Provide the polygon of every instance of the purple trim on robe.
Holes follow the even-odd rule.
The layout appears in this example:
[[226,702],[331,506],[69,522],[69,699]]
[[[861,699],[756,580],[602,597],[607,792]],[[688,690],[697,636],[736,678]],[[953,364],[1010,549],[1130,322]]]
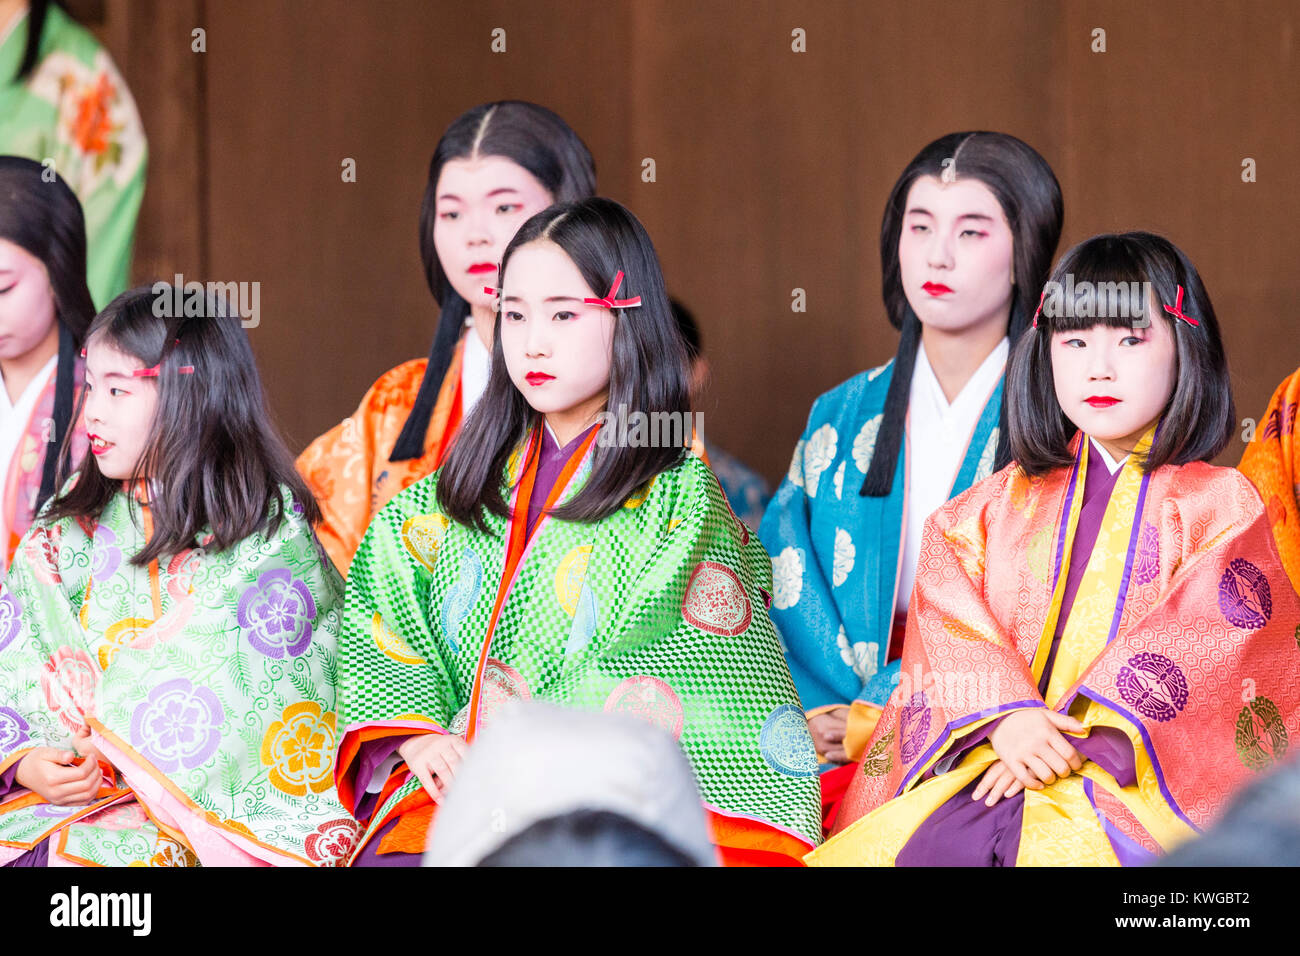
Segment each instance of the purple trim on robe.
[[367,820],[377,807],[379,792],[367,792],[366,787],[372,782],[376,769],[394,753],[397,749],[408,737],[396,735],[366,741],[361,744],[358,753],[354,792],[357,806],[347,808],[356,819],[363,822]]
[[1106,641],[1107,647],[1117,636],[1122,614],[1126,601],[1134,563],[1138,549],[1144,506],[1150,479],[1150,474],[1144,474],[1141,480],[1129,544],[1127,549],[1124,568],[1119,588],[1120,600],[1118,601]]
[[526,525],[526,539],[530,539],[541,516],[543,506],[561,472],[588,434],[595,426],[593,425],[574,438],[562,448],[558,447],[548,428],[543,426],[535,481],[531,497],[528,503],[528,513]]
[[1128,867],[1145,865],[1156,859],[1156,855],[1140,845],[1111,822],[1100,809],[1095,800],[1095,787],[1091,779],[1085,778],[1084,783],[1085,794],[1091,804],[1121,866]]
[[1202,828],[1189,819],[1182,810],[1170,791],[1148,732],[1142,721],[1123,705],[1111,700],[1085,685],[1081,685],[1074,696],[1082,695],[1121,714],[1135,726],[1141,737],[1156,776],[1162,794],[1178,817],[1197,833],[1201,832]]
[[[896,858],[896,865],[956,865],[979,866],[1014,865],[1018,848],[1024,798],[1023,791],[1008,799],[999,800],[992,808],[970,798],[980,779],[974,780],[922,822]],[[1038,691],[1046,693],[1059,643],[1098,536],[1109,500],[1121,469],[1111,474],[1100,455],[1091,450],[1060,612]],[[1086,738],[1071,738],[1071,743],[1080,754],[1109,772],[1122,787],[1136,784],[1135,754],[1128,736],[1119,728],[1093,727]],[[1002,717],[956,740],[942,759],[922,779],[950,770],[964,755],[986,741]],[[1134,859],[1132,850],[1145,854],[1142,863],[1151,855],[1111,826],[1107,833],[1121,860]],[[1120,847],[1111,830],[1130,845]],[[1085,788],[1090,788],[1092,782],[1085,778]],[[1105,828],[1109,823],[1098,813]],[[1068,516],[1068,501],[1063,524]]]

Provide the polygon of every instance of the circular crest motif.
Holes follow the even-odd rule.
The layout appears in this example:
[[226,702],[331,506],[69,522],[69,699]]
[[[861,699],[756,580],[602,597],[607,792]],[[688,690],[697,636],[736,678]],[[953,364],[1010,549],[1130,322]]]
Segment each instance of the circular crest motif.
[[1160,573],[1159,534],[1155,526],[1148,523],[1143,523],[1139,536],[1139,542],[1133,572],[1137,584],[1146,584],[1157,579]]
[[891,747],[895,737],[895,730],[890,730],[871,747],[862,759],[862,773],[868,777],[881,776],[889,773],[893,765]]
[[1117,675],[1116,684],[1123,699],[1148,719],[1163,722],[1173,719],[1185,706],[1189,697],[1188,683],[1181,669],[1169,658],[1160,654],[1144,652],[1133,656]]
[[1242,558],[1236,558],[1231,561],[1220,579],[1218,601],[1220,609],[1228,621],[1236,627],[1254,631],[1264,626],[1272,615],[1271,590],[1266,576],[1256,565]]
[[558,603],[570,617],[575,616],[583,583],[587,573],[592,545],[583,545],[574,548],[559,562],[555,577],[555,586]]
[[682,703],[669,684],[658,678],[647,675],[636,675],[623,680],[610,693],[603,707],[605,712],[629,714],[666,730],[676,739],[680,738],[684,724],[684,712]]
[[900,755],[904,763],[910,763],[919,756],[927,739],[931,721],[931,713],[928,700],[923,691],[916,691],[900,710],[899,729],[901,743],[900,748]]
[[783,704],[774,709],[766,720],[760,733],[760,750],[765,760],[773,770],[784,775],[796,777],[812,777],[818,772],[818,765],[815,747],[803,712],[794,704]]
[[[478,727],[481,731],[497,711],[511,700],[518,699],[526,700],[531,698],[531,692],[523,676],[513,668],[498,660],[490,658],[485,665]],[[454,718],[450,729],[455,733],[464,733],[468,726],[468,704]]]
[[1289,738],[1280,712],[1275,703],[1266,697],[1258,696],[1246,704],[1239,713],[1236,725],[1235,743],[1239,757],[1244,765],[1256,772],[1266,769],[1283,758],[1288,748]]
[[372,636],[379,650],[388,657],[400,663],[412,665],[425,664],[424,658],[414,650],[404,638],[384,621],[380,613],[376,612],[372,619]]
[[449,523],[448,519],[440,514],[426,514],[411,516],[402,524],[401,539],[408,552],[428,570],[433,570],[444,537]]
[[728,567],[713,561],[703,561],[696,566],[686,587],[682,611],[686,620],[701,630],[722,636],[735,636],[745,631],[751,621],[752,608],[738,575]]
[[360,834],[361,828],[357,822],[349,818],[339,818],[318,825],[315,832],[306,837],[305,848],[308,856],[312,861],[328,865],[341,865],[349,856]]

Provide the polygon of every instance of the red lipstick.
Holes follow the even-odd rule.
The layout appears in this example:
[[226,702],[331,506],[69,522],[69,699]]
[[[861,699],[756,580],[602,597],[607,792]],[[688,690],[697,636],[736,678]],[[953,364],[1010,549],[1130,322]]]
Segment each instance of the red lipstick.
[[530,372],[525,375],[526,381],[533,386],[538,386],[554,379],[554,376],[539,372]]
[[497,265],[493,263],[475,263],[469,267],[468,272],[475,275],[490,272],[496,273],[497,269]]
[[936,297],[947,294],[952,294],[953,290],[945,285],[938,283],[926,282],[921,288],[931,295]]
[[1092,396],[1084,399],[1084,402],[1095,408],[1107,408],[1119,403],[1122,400],[1109,396]]

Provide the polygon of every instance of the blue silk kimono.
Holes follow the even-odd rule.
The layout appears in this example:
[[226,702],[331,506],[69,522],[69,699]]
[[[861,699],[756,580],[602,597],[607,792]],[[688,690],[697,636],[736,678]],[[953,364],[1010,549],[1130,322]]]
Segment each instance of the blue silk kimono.
[[[894,365],[892,361],[859,374],[815,400],[804,433],[796,445],[790,469],[768,507],[758,533],[773,560],[774,597],[770,613],[780,633],[790,669],[805,710],[860,701],[879,713],[899,679],[899,661],[886,662],[894,615],[909,479],[907,441],[900,453],[889,497],[866,497],[859,493],[874,452]],[[949,499],[992,474],[998,441],[1003,379],[999,376],[967,444]]]

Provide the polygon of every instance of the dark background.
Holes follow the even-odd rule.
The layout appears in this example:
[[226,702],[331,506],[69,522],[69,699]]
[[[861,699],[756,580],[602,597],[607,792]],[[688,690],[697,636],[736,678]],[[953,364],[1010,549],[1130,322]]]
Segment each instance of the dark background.
[[[260,281],[262,323],[250,332],[276,413],[295,451],[350,412],[382,370],[427,352],[437,315],[418,258],[418,211],[433,147],[450,120],[477,102],[503,98],[532,99],[561,113],[596,156],[601,192],[629,205],[654,237],[671,290],[698,314],[715,377],[704,410],[708,434],[773,479],[782,474],[815,395],[891,355],[897,342],[880,302],[878,232],[884,200],[905,163],[928,141],[949,131],[984,128],[1014,133],[1038,149],[1056,170],[1066,198],[1064,248],[1096,232],[1143,228],[1169,235],[1202,271],[1225,331],[1240,417],[1261,416],[1273,387],[1300,363],[1296,317],[1300,206],[1294,177],[1300,139],[1296,30],[1300,6],[1292,2],[1112,2],[832,0],[826,2],[630,0],[244,2],[237,0],[104,0],[68,6],[105,43],[135,94],[150,142],[150,168],[136,246],[135,277]],[[491,30],[506,29],[507,53],[491,53]],[[190,52],[193,28],[206,29],[207,53]],[[795,287],[807,290],[807,313],[789,309]],[[356,159],[358,182],[341,182],[341,162]],[[790,51],[794,28],[806,30],[807,53]],[[640,181],[645,156],[656,160],[657,182]],[[1257,162],[1257,183],[1240,179],[1245,157]],[[1106,53],[1091,52],[1095,27],[1106,30]],[[1236,441],[1219,461],[1234,465],[1245,447]]]

